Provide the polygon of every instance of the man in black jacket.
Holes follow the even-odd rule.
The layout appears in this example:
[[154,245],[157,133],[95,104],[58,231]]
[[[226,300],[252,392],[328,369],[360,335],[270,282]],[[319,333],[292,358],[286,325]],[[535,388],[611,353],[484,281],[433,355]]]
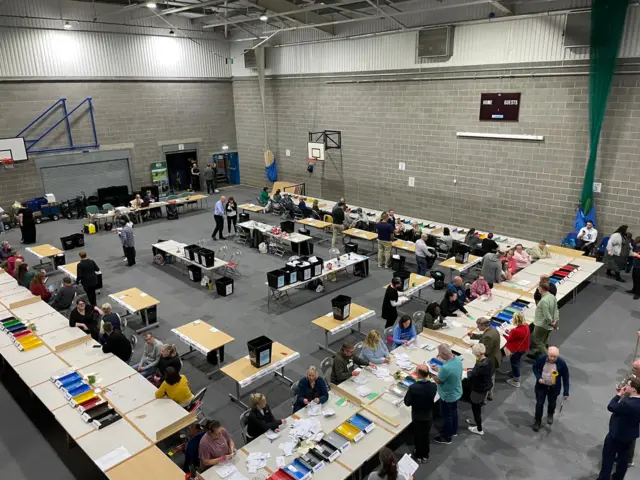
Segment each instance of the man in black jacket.
[[433,418],[434,399],[437,392],[437,386],[428,380],[428,371],[426,366],[422,365],[417,367],[418,378],[416,383],[410,386],[404,399],[405,406],[411,406],[412,422],[412,429],[414,437],[415,453],[415,459],[417,463],[426,463],[430,454],[430,440],[429,436]]
[[85,251],[81,251],[79,255],[81,259],[77,266],[77,277],[76,282],[82,285],[87,295],[89,305],[97,305],[96,297],[97,277],[96,272],[101,271],[97,265],[93,260],[89,259]]
[[332,236],[332,248],[336,248],[336,240],[339,235],[344,244],[344,224],[345,218],[344,205],[342,202],[338,202],[332,211],[332,215],[333,223],[332,227],[333,231]]
[[106,322],[103,326],[106,340],[101,350],[105,353],[112,353],[123,361],[128,362],[132,353],[132,348],[130,342],[122,332],[114,329],[111,323]]
[[334,356],[331,374],[331,382],[336,385],[337,385],[350,378],[353,376],[358,376],[360,371],[355,368],[369,366],[372,368],[376,368],[374,364],[367,361],[354,355],[354,351],[355,347],[353,343],[345,342],[342,346],[341,350]]
[[[628,385],[623,386],[609,404],[607,409],[612,413],[609,424],[609,431],[605,439],[602,454],[602,465],[598,480],[620,480],[624,478],[628,465],[628,458],[633,441],[639,437],[640,413],[640,380],[633,378]],[[615,473],[611,477],[614,461],[616,466]]]
[[68,277],[65,276],[62,281],[63,285],[57,292],[51,305],[55,310],[59,311],[67,309],[71,306],[76,293],[76,290],[72,283],[72,280]]

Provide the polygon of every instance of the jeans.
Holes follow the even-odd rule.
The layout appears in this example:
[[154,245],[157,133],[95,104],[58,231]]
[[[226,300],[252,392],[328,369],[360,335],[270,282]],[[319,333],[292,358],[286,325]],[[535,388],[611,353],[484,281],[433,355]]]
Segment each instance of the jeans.
[[555,386],[549,386],[536,383],[535,388],[536,403],[535,412],[535,422],[541,424],[545,400],[548,400],[548,406],[547,411],[548,415],[553,415],[555,412],[558,394],[555,389]]
[[453,435],[458,434],[458,418],[457,401],[451,402],[446,402],[441,399],[441,412],[443,420],[443,426],[442,437],[447,441],[451,441]]
[[[378,240],[378,265],[383,265],[390,266],[391,258],[392,242],[388,241]],[[383,256],[384,258],[384,264],[383,261]]]
[[430,433],[432,422],[429,420],[412,420],[412,430],[414,439],[415,455],[416,458],[428,458],[430,454]]
[[521,359],[525,352],[524,351],[520,352],[513,352],[510,358],[510,362],[514,379],[515,381],[519,382],[520,380],[521,372],[520,367]]
[[547,349],[548,339],[551,331],[541,327],[535,325],[533,332],[533,342],[534,354],[537,356],[547,353]]
[[[597,480],[622,480],[626,473],[628,466],[628,459],[632,442],[621,442],[614,439],[608,434],[605,439],[602,452],[602,461],[601,470]],[[616,470],[612,478],[611,474],[615,462]]]
[[417,274],[422,276],[426,275],[426,274],[428,270],[428,265],[427,261],[425,257],[417,256],[416,255],[417,270]]
[[[155,368],[149,368],[140,372],[139,372],[143,377],[147,378],[153,375]],[[132,368],[137,371],[137,370],[140,366],[144,366],[143,367],[147,365],[147,362],[143,361],[139,362],[139,363],[132,365]]]
[[219,231],[219,237],[222,241],[224,239],[223,235],[224,225],[224,217],[220,215],[214,215],[215,224],[215,228],[212,234],[212,238],[215,239]]
[[130,267],[131,266],[135,265],[136,261],[135,260],[136,252],[134,247],[124,247],[126,258],[127,256],[127,263]]

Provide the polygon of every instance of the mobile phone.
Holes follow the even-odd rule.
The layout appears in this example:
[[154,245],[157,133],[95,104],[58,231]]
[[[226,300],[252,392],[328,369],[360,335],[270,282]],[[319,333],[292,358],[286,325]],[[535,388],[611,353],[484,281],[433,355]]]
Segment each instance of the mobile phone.
[[93,348],[99,348],[102,346],[100,345],[93,345]]

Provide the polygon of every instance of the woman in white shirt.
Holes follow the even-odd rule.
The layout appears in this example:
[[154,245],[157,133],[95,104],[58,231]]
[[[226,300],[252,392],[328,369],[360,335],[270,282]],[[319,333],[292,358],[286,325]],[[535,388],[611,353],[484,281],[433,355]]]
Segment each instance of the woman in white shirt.
[[231,227],[233,224],[234,235],[237,231],[236,227],[237,219],[237,213],[238,207],[233,197],[229,197],[225,207],[226,217],[227,215],[228,233],[230,236],[231,232]]
[[621,262],[620,258],[622,250],[623,236],[626,236],[628,227],[627,225],[622,225],[611,235],[606,246],[606,251],[604,261],[606,268],[606,275],[614,277],[618,282],[625,282],[625,280],[620,277],[620,266]]
[[581,228],[577,236],[578,244],[577,242],[577,247],[582,250],[588,253],[594,246],[597,238],[598,232],[594,226],[592,221],[587,221],[585,227]]

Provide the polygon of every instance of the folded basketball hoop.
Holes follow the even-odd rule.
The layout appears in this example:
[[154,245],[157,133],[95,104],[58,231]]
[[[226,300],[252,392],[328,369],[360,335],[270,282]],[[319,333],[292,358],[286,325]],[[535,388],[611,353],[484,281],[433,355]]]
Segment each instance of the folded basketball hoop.
[[2,158],[1,161],[4,166],[5,169],[9,169],[14,167],[14,160],[11,158]]

